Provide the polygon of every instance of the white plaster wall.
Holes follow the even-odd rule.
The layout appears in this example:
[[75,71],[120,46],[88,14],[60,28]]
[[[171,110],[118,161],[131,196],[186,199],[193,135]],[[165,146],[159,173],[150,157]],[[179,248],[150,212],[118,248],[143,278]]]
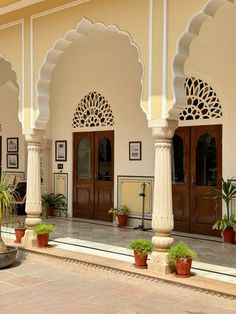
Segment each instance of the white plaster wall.
[[[115,165],[114,169],[115,175],[115,186],[114,201],[116,204],[117,196],[117,190],[116,185],[117,175],[150,176],[154,175],[154,144],[151,130],[147,128],[147,123],[146,116],[142,111],[140,107],[140,101],[142,89],[141,83],[142,67],[138,60],[138,54],[136,48],[130,45],[128,39],[123,37],[118,34],[106,31],[104,32],[94,31],[88,38],[84,38],[78,42],[71,45],[60,59],[58,64],[54,71],[52,83],[50,89],[50,113],[51,117],[49,122],[48,135],[53,141],[53,172],[58,172],[54,154],[55,140],[67,140],[68,148],[67,162],[64,163],[64,172],[69,172],[69,203],[71,206],[72,192],[72,132],[88,131],[84,128],[72,129],[72,120],[77,105],[84,96],[91,91],[94,90],[102,94],[108,101],[112,108],[115,121],[114,127],[106,129],[114,129],[115,143]],[[142,161],[129,161],[129,141],[142,141]],[[105,128],[89,129],[92,130],[101,130]]]
[[[19,121],[18,116],[18,109],[19,105],[18,96],[19,92],[15,85],[9,80],[6,84],[0,87],[0,108],[1,112],[0,117],[0,123],[2,128],[2,132],[0,134],[2,137],[2,171],[10,171],[14,172],[21,171],[25,172],[25,163],[26,159],[25,152],[25,140],[22,134],[22,127]],[[19,160],[19,168],[17,169],[7,168],[6,154],[7,154],[7,137],[19,137],[19,150],[18,154]]]

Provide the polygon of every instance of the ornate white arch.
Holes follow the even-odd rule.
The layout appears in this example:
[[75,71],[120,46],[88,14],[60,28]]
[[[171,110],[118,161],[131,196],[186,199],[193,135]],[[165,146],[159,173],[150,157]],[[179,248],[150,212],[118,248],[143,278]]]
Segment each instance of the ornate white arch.
[[173,60],[172,67],[173,78],[172,82],[173,98],[174,98],[173,105],[168,114],[170,119],[178,120],[180,112],[184,109],[186,102],[185,92],[184,88],[185,78],[184,69],[184,65],[189,56],[189,52],[190,46],[192,42],[199,34],[201,28],[205,21],[209,18],[215,16],[217,12],[221,7],[227,3],[231,4],[235,3],[236,0],[209,0],[202,9],[191,17],[185,31],[179,39],[177,45],[177,52]]
[[[120,30],[117,26],[113,25],[106,25],[102,23],[97,23],[93,24],[92,22],[85,18],[83,18],[76,28],[70,30],[65,34],[64,38],[59,38],[55,43],[52,49],[50,49],[46,55],[45,59],[43,63],[40,68],[39,78],[37,84],[37,106],[38,114],[37,118],[35,122],[35,128],[44,129],[49,119],[50,112],[49,111],[49,91],[50,85],[52,78],[52,74],[54,69],[57,64],[60,57],[66,50],[69,45],[73,42],[78,41],[81,37],[88,36],[94,30],[99,30],[102,32],[106,31],[110,31],[121,35],[128,39],[131,45],[135,47],[137,51],[137,61],[142,69],[141,84],[143,92],[143,72],[144,67],[140,57],[140,52],[136,44],[132,40],[131,36],[126,32]],[[142,94],[140,100],[141,102]]]

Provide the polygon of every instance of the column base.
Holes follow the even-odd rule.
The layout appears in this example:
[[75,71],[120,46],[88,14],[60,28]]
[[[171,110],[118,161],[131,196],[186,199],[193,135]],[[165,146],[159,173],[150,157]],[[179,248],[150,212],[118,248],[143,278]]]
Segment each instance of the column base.
[[21,240],[21,244],[22,242],[23,246],[28,247],[36,247],[38,246],[37,242],[37,238],[35,234],[34,234],[32,229],[27,229],[25,232],[25,234],[23,238]]
[[167,259],[168,252],[159,252],[156,251],[152,252],[150,261],[148,263],[148,269],[157,273],[161,275],[166,275],[170,273],[171,272],[168,264]]

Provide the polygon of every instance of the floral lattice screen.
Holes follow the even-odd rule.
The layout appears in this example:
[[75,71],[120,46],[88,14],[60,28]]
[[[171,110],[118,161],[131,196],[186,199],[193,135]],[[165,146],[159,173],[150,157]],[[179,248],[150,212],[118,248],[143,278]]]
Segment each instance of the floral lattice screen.
[[180,115],[180,120],[194,120],[201,119],[222,118],[222,108],[219,100],[217,96],[212,87],[202,80],[197,78],[191,77],[187,77],[185,83],[185,88],[187,99],[187,105]]
[[114,126],[114,118],[111,107],[105,97],[96,91],[92,91],[83,98],[78,105],[74,114],[72,125],[73,128],[82,127],[88,127],[109,126]]

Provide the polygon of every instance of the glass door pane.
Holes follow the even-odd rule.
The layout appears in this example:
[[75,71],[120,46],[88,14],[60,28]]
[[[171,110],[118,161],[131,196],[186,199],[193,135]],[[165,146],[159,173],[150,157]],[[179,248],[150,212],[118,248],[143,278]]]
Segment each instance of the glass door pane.
[[201,186],[215,186],[216,184],[217,172],[217,158],[216,141],[215,137],[207,133],[206,133],[199,137],[197,144],[196,151],[196,185]]
[[85,139],[80,140],[78,147],[78,179],[90,179],[91,177],[91,173],[90,164],[91,166],[90,157],[91,159],[90,152],[90,144],[88,140],[84,138]]
[[112,160],[111,144],[110,140],[104,137],[100,140],[98,148],[98,180],[107,181],[111,181],[112,179],[112,168],[111,170],[112,164],[111,165]]

